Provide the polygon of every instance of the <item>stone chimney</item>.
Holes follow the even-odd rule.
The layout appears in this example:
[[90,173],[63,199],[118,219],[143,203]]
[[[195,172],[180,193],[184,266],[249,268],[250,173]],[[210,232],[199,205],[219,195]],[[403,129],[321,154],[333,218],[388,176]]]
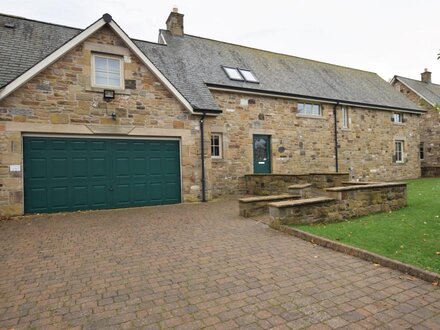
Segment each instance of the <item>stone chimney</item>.
[[167,28],[173,35],[178,36],[183,36],[184,34],[184,24],[183,20],[184,16],[183,14],[178,13],[178,8],[174,7],[168,18],[166,22]]
[[421,81],[427,83],[431,83],[431,71],[430,73],[426,67],[423,73],[421,73]]

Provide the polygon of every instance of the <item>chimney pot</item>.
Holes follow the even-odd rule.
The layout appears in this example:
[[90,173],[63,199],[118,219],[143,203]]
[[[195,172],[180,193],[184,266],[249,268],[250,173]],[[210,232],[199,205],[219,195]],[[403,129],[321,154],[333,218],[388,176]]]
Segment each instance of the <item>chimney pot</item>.
[[183,36],[184,34],[184,15],[180,13],[178,13],[178,9],[177,7],[173,7],[172,12],[170,13],[166,22],[167,30],[169,30],[173,35],[178,36]]
[[431,83],[431,75],[432,73],[426,68],[425,68],[423,73],[421,73],[421,81],[427,83]]

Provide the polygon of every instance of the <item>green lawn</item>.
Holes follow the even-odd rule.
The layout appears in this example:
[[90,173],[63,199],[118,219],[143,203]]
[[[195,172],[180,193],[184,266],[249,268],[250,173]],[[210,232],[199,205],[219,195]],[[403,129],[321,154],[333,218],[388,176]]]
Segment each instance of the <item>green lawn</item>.
[[440,178],[429,179],[412,180],[408,182],[408,207],[403,209],[387,213],[381,213],[349,220],[340,223],[330,224],[308,225],[294,226],[300,229],[311,233],[357,247],[435,272],[440,273]]

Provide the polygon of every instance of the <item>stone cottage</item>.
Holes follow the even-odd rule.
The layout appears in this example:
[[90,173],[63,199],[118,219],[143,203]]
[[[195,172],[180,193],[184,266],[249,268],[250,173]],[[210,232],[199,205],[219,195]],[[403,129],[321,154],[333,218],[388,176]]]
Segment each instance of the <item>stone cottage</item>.
[[126,207],[209,200],[223,195],[240,193],[244,175],[254,173],[349,172],[352,179],[373,180],[392,180],[420,177],[418,128],[421,114],[426,111],[410,101],[373,73],[184,34],[183,15],[173,10],[167,21],[167,30],[160,30],[158,43],[131,39],[107,13],[84,30],[0,14],[0,215]]
[[440,176],[440,85],[432,83],[432,73],[425,69],[421,76],[421,80],[416,80],[395,75],[391,81],[392,86],[414,103],[426,110],[426,114],[422,116],[420,126],[420,134],[419,157],[421,164],[423,176]]

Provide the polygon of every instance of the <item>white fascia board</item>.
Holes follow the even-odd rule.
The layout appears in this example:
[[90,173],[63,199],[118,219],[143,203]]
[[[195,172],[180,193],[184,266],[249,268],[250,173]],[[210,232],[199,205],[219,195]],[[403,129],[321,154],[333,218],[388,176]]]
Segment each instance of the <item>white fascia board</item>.
[[7,96],[34,77],[39,73],[59,59],[69,51],[75,47],[86,39],[106,24],[103,18],[101,18],[86,29],[70,40],[48,56],[39,62],[34,66],[19,76],[0,91],[0,100],[4,99]]
[[165,86],[180,102],[190,113],[194,113],[193,107],[191,105],[184,97],[174,86],[147,57],[134,43],[114,21],[110,21],[109,25],[118,35],[126,44],[130,49],[147,67]]

